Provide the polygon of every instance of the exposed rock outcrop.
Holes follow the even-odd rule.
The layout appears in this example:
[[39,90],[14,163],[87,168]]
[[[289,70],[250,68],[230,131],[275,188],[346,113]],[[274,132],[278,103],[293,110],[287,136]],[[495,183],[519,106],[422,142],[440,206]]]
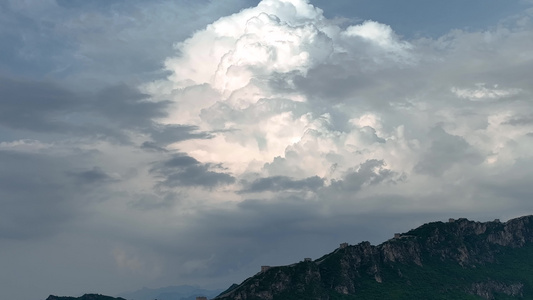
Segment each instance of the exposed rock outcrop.
[[495,299],[495,293],[504,294],[508,296],[519,297],[523,297],[523,291],[524,283],[517,283],[507,284],[500,282],[493,281],[489,280],[490,281],[483,282],[473,283],[471,287],[468,291],[472,294],[482,297],[483,299],[487,299],[491,300]]

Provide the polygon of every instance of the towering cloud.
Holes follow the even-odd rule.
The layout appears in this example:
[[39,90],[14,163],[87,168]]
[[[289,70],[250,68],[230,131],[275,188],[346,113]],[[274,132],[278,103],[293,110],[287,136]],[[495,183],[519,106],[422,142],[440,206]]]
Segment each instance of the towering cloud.
[[[371,148],[383,148],[387,140],[395,139],[396,128],[389,128],[394,132],[382,132],[383,128],[376,114],[359,108],[360,104],[375,101],[371,98],[358,96],[359,89],[352,89],[362,80],[371,80],[375,73],[411,67],[416,61],[410,43],[399,38],[389,26],[372,21],[344,28],[325,18],[321,10],[302,0],[265,0],[257,6],[218,20],[177,45],[178,56],[166,60],[166,68],[172,72],[167,81],[154,83],[146,87],[148,91],[162,98],[169,97],[177,104],[165,122],[193,124],[205,131],[217,132],[215,139],[203,141],[197,140],[175,144],[176,147],[201,161],[222,163],[238,176],[251,172],[268,176],[286,174],[297,177],[317,176],[337,179],[346,170],[366,161]],[[313,91],[318,85],[326,87],[322,95]],[[383,155],[376,153],[369,158],[384,159]],[[364,155],[357,155],[361,151],[368,152]]]
[[[192,124],[204,131],[215,133],[210,140],[188,140],[171,146],[205,163],[222,163],[236,178],[282,176],[291,176],[295,181],[319,175],[328,185],[331,180],[342,180],[351,170],[371,159],[383,161],[385,168],[409,181],[428,174],[445,176],[463,172],[465,167],[494,168],[496,160],[504,164],[506,156],[499,157],[495,145],[501,142],[490,123],[500,113],[493,110],[501,103],[508,103],[510,112],[520,106],[525,92],[522,82],[507,82],[490,68],[486,58],[498,63],[525,49],[526,44],[517,42],[528,31],[472,33],[454,32],[438,40],[423,39],[407,41],[396,35],[390,26],[372,20],[345,27],[324,17],[322,10],[303,0],[264,0],[256,6],[218,20],[177,45],[177,56],[167,59],[165,66],[172,74],[166,80],[146,85],[146,90],[157,97],[172,99],[176,107],[163,122]],[[479,57],[477,66],[465,58],[476,56],[472,47],[491,49],[490,57]],[[510,50],[508,43],[518,43]],[[490,87],[481,81],[490,82]]]
[[[519,75],[533,60],[523,56],[530,44],[524,36],[532,37],[526,16],[515,24],[512,20],[495,30],[483,32],[454,31],[436,40],[427,38],[404,40],[388,25],[369,20],[356,24],[343,24],[325,17],[322,10],[303,0],[263,0],[256,6],[219,19],[176,45],[177,55],[166,59],[165,66],[172,73],[167,79],[146,84],[143,89],[157,99],[170,99],[174,104],[163,124],[188,124],[213,135],[208,139],[189,139],[168,145],[168,149],[178,150],[205,164],[223,166],[227,175],[235,178],[234,182],[226,181],[224,189],[237,193],[227,199],[241,201],[252,195],[265,197],[295,195],[300,186],[298,197],[322,199],[342,195],[357,202],[366,197],[408,197],[421,204],[410,209],[423,211],[432,210],[432,206],[454,210],[461,209],[453,201],[445,204],[433,200],[442,197],[462,197],[441,192],[446,185],[458,185],[461,192],[468,186],[481,186],[493,180],[503,165],[513,169],[517,157],[523,157],[523,145],[532,144],[530,123],[516,120],[526,120],[531,108],[526,105],[531,89]],[[376,201],[365,205],[379,211],[385,203]],[[473,198],[470,208],[477,205]],[[412,206],[407,200],[401,205]]]

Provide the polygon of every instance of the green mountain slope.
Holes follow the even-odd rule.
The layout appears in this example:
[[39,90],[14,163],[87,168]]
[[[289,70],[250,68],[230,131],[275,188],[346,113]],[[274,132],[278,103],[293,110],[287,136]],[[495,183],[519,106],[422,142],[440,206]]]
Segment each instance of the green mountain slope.
[[460,219],[449,222],[433,222],[397,236],[377,246],[364,242],[357,245],[342,247],[314,261],[301,262],[290,266],[273,267],[246,280],[242,284],[223,293],[216,298],[220,300],[263,300],[318,299],[323,300],[346,299],[533,299],[533,216],[526,216],[503,223],[497,221],[483,223]]

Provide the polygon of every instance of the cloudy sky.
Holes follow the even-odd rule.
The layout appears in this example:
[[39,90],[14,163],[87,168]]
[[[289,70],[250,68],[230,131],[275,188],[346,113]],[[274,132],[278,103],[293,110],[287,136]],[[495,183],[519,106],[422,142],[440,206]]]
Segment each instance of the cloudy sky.
[[533,2],[524,0],[474,0],[470,1],[300,0],[174,0],[1,0],[0,9],[0,289],[5,299],[24,300],[44,299],[50,294],[79,296],[87,291],[113,295],[142,287],[193,284],[208,288],[224,288],[258,272],[260,265],[282,265],[328,253],[344,241],[353,244],[366,240],[379,244],[393,235],[430,221],[461,217],[482,221],[511,218],[533,213],[533,12]]

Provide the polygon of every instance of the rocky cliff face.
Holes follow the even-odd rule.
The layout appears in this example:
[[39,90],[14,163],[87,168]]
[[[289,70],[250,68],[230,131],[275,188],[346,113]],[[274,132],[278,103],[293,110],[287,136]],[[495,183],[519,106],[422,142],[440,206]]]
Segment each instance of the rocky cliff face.
[[521,261],[533,257],[533,216],[526,216],[502,223],[498,221],[481,223],[460,219],[449,222],[433,222],[397,236],[375,247],[367,242],[340,248],[329,254],[312,262],[301,262],[290,266],[274,267],[246,280],[241,285],[215,298],[227,300],[325,299],[411,299],[423,297],[434,299],[473,299],[496,299],[501,295],[508,297],[527,297],[533,299],[533,274],[525,266],[532,263]]

